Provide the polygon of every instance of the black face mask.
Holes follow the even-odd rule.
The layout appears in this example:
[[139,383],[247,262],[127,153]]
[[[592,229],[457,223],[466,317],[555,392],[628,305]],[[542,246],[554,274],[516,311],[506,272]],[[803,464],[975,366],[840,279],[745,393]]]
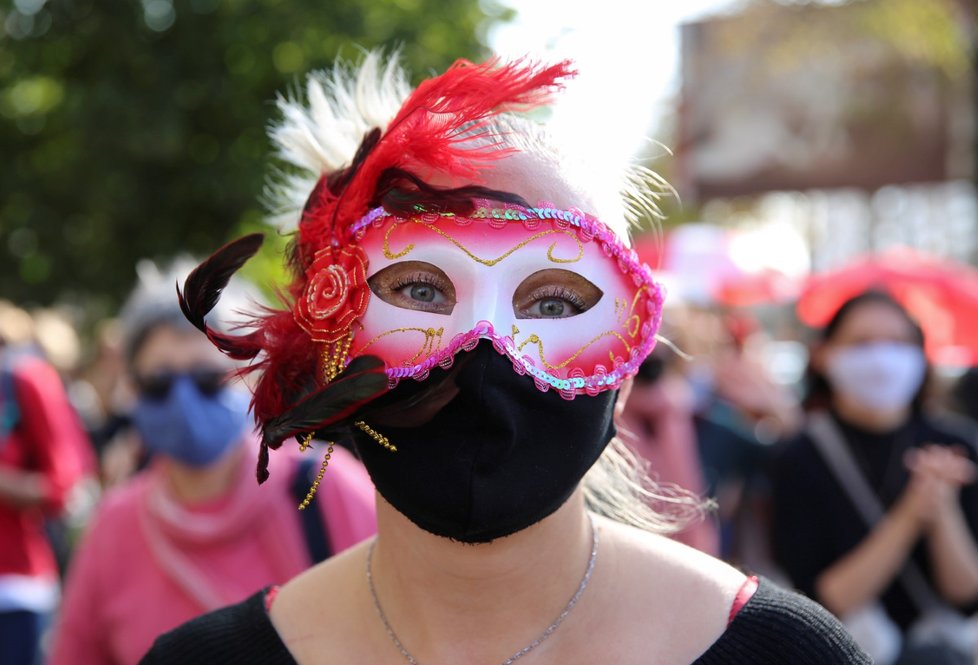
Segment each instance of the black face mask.
[[458,358],[454,371],[435,370],[424,382],[405,381],[384,398],[393,402],[414,399],[428,382],[453,381],[459,393],[426,423],[412,428],[366,420],[397,447],[397,452],[389,451],[364,434],[355,437],[363,461],[377,489],[386,500],[418,526],[434,534],[465,542],[485,542],[520,531],[555,512],[569,497],[615,433],[612,414],[618,391],[606,391],[594,397],[580,396],[568,401],[555,392],[540,393],[530,377],[516,374],[511,361],[495,352],[489,342],[481,342],[475,350]]

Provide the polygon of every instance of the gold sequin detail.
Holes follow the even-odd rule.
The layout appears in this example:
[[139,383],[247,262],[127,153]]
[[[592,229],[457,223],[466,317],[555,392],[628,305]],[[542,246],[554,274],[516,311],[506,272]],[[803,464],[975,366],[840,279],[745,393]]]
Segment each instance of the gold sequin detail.
[[[563,368],[573,361],[589,347],[604,337],[611,336],[615,337],[624,344],[627,352],[630,352],[631,347],[622,335],[614,331],[607,331],[595,337],[581,347],[573,354],[562,362],[556,365],[551,363],[546,359],[542,341],[537,334],[532,334],[525,340],[517,345],[517,350],[520,351],[527,345],[532,344],[537,344],[539,357],[544,366],[551,370],[555,370]],[[613,363],[613,355],[610,355]]]
[[363,421],[356,421],[355,425],[382,446],[392,452],[397,452],[397,448],[391,443],[387,437],[381,434],[372,428]]
[[329,443],[327,451],[316,478],[303,501],[298,505],[299,510],[305,510],[314,497],[321,483],[327,468],[334,449],[333,443]]
[[[558,242],[553,243],[548,247],[547,258],[554,263],[573,263],[578,261],[583,257],[584,246],[576,234],[568,230],[548,230],[537,233],[516,245],[495,259],[485,259],[477,256],[456,239],[437,227],[415,220],[409,220],[442,236],[457,247],[474,261],[489,267],[494,266],[521,248],[542,237],[555,234],[567,236],[577,244],[578,252],[574,258],[557,258],[553,254]],[[384,244],[384,256],[388,259],[396,259],[404,257],[416,247],[411,242],[400,252],[392,252],[390,248],[390,234],[400,225],[392,224],[385,233]]]

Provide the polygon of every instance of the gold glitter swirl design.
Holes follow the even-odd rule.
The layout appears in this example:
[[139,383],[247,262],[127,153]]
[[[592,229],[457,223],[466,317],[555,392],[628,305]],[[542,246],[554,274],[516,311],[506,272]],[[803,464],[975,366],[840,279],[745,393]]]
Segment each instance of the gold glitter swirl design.
[[635,313],[641,295],[649,289],[644,284],[635,294],[632,300],[631,305],[628,311],[628,316],[626,320],[621,323],[632,340],[637,337],[641,327],[641,319],[639,315]]
[[[489,267],[496,265],[515,252],[538,239],[552,235],[563,235],[574,241],[577,246],[577,255],[572,258],[559,258],[553,255],[557,245],[556,241],[551,244],[547,251],[547,258],[553,263],[561,264],[578,262],[583,257],[584,245],[574,232],[567,230],[548,230],[537,233],[524,240],[495,259],[488,259],[477,256],[459,241],[441,229],[417,220],[410,221],[434,232],[448,240],[474,261]],[[385,233],[383,251],[386,259],[399,259],[410,253],[416,247],[412,242],[399,252],[393,252],[390,247],[390,235],[400,225],[392,224]]]
[[[616,337],[625,347],[627,352],[631,352],[631,347],[625,338],[619,333],[615,331],[607,331],[598,335],[582,346],[572,355],[560,363],[555,365],[549,362],[546,358],[543,342],[537,334],[530,334],[526,340],[517,344],[517,350],[522,351],[525,346],[533,344],[537,345],[539,358],[543,365],[551,370],[558,370],[564,368],[582,354],[589,347],[605,337]],[[514,343],[516,343],[515,333],[519,331],[514,328]],[[609,351],[609,356],[614,362],[614,356]]]
[[400,332],[419,332],[425,335],[425,339],[420,350],[409,360],[403,364],[408,365],[414,364],[422,357],[427,357],[438,351],[441,347],[442,339],[444,332],[444,327],[438,328],[404,327],[389,330],[376,336],[370,340],[358,351],[358,355],[362,354],[373,344],[385,336]]

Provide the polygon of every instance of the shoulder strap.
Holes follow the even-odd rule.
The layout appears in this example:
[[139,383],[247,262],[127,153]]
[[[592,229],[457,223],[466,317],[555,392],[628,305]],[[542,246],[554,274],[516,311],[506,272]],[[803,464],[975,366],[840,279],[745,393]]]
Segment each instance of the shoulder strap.
[[[331,544],[318,503],[318,492],[310,502],[305,510],[298,511],[300,523],[302,529],[311,563],[315,564],[328,558],[332,552]],[[316,460],[309,458],[302,458],[298,464],[291,488],[292,495],[297,503],[302,503],[314,479],[314,475],[318,468]]]
[[0,353],[0,447],[6,441],[7,437],[16,427],[20,420],[20,409],[17,401],[13,358],[10,352]]
[[[878,523],[885,515],[884,507],[860,470],[856,461],[837,426],[826,412],[814,412],[807,420],[806,431],[815,446],[869,528]],[[931,588],[926,578],[912,559],[907,559],[898,576],[899,581],[921,613],[945,605]]]

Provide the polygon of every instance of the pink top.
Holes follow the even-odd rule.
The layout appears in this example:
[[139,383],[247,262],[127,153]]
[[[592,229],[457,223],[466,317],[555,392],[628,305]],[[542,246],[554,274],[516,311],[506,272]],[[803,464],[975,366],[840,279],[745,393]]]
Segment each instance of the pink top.
[[56,580],[57,572],[54,557],[43,530],[44,513],[56,513],[60,511],[71,488],[85,473],[90,446],[79,421],[67,398],[61,379],[54,368],[40,358],[25,356],[16,359],[13,369],[16,399],[21,419],[7,438],[0,437],[0,467],[40,473],[43,481],[44,505],[28,509],[14,507],[0,501],[0,575],[14,574]]
[[[185,506],[176,502],[167,492],[159,467],[154,467],[106,496],[74,556],[69,571],[62,609],[48,665],[127,665],[137,663],[157,636],[207,611],[243,600],[262,587],[287,581],[310,565],[295,499],[290,491],[296,460],[282,454],[273,457],[271,477],[259,488],[254,477],[254,456],[245,456],[231,495],[206,505]],[[375,533],[374,490],[363,467],[351,454],[337,446],[317,496],[334,553],[347,548]],[[249,450],[258,449],[248,441]]]

